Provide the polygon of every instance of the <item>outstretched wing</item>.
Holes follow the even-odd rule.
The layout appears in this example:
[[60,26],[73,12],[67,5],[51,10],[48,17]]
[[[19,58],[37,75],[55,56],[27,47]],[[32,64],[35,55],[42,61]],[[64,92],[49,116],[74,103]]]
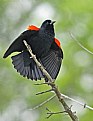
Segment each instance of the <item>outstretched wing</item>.
[[24,31],[19,37],[15,39],[11,45],[9,47],[5,53],[3,57],[4,58],[8,57],[11,53],[16,52],[20,52],[25,49],[26,49],[25,44],[24,46],[23,40],[27,40],[25,41],[29,42],[29,37],[30,39],[32,35],[33,37],[33,34],[37,31],[26,30],[28,31]]
[[12,63],[14,66],[14,67],[17,71],[17,72],[21,73],[19,74],[23,76],[23,77],[27,77],[28,79],[35,80],[42,80],[40,79],[44,77],[42,72],[36,64],[32,58],[30,58],[30,56],[28,52],[22,52],[19,54],[11,57],[12,59]]
[[[60,55],[60,52],[59,51],[51,50],[50,50],[45,57],[41,58],[40,61],[42,65],[43,65],[46,70],[50,75],[52,78],[52,79],[56,79],[57,76],[59,72],[61,65],[62,61],[62,57],[58,55]],[[47,78],[46,79],[47,81]]]

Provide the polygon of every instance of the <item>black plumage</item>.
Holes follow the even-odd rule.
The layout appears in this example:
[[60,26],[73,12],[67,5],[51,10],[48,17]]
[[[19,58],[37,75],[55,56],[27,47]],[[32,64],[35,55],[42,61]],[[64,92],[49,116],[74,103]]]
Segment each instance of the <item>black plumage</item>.
[[36,56],[39,62],[42,64],[53,79],[57,79],[56,78],[58,74],[60,69],[63,56],[63,54],[62,50],[57,44],[54,40],[56,38],[54,38],[55,36],[53,22],[51,20],[47,20],[43,22],[43,23],[38,31],[34,30],[28,30],[24,32],[13,42],[5,53],[3,57],[5,58],[9,56],[11,53],[16,52],[20,52],[20,53],[16,55],[11,57],[12,58],[12,62],[14,66],[14,67],[17,71],[18,72],[23,76],[29,78],[27,79],[36,80],[41,80],[41,78],[45,78],[47,82],[47,79],[39,68],[36,64],[31,56],[27,50],[23,42],[23,40],[26,40],[27,42],[31,47],[33,52]]

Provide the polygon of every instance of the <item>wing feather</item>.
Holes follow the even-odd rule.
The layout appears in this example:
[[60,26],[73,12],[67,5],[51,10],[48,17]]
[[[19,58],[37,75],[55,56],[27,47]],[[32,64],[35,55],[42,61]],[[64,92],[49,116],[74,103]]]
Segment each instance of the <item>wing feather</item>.
[[[23,52],[19,54],[11,57],[12,59],[12,63],[14,66],[14,67],[17,71],[18,73],[19,71],[20,75],[24,75],[22,76],[29,78],[27,79],[35,80],[39,80],[37,79],[41,80],[41,78],[44,78],[43,74],[39,68],[38,68],[36,64],[31,57],[31,59],[29,58],[28,60],[26,57],[27,52],[26,51],[25,57],[26,60],[24,60],[24,54],[25,52]],[[26,62],[27,59],[29,62],[26,63],[28,64],[25,64]],[[29,57],[28,54],[27,57]]]
[[46,55],[46,56],[40,59],[40,61],[44,67],[50,75],[52,78],[52,79],[56,79],[57,76],[59,72],[61,65],[62,59],[60,55],[59,57],[59,51],[53,50],[51,49]]

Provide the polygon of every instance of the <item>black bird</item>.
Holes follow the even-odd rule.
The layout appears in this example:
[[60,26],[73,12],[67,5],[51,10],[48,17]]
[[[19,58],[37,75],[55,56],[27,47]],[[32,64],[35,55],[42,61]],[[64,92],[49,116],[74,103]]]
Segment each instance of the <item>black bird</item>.
[[31,46],[32,50],[32,51],[36,56],[36,57],[38,60],[45,68],[52,78],[52,79],[56,79],[57,76],[59,72],[61,65],[61,64],[63,57],[63,52],[60,46],[60,42],[55,37],[54,29],[54,25],[55,21],[47,20],[45,20],[42,24],[40,28],[36,27],[37,26],[32,25],[27,28],[29,29],[25,31],[16,39],[14,41],[7,50],[4,55],[3,58],[7,58],[11,53],[16,52],[20,52],[20,53],[16,55],[11,57],[12,58],[12,62],[14,66],[14,67],[17,71],[18,72],[25,77],[32,80],[41,80],[41,78],[45,78],[46,82],[47,80],[47,79],[39,68],[36,64],[31,56],[27,50],[23,42],[23,40],[26,40],[29,45]]

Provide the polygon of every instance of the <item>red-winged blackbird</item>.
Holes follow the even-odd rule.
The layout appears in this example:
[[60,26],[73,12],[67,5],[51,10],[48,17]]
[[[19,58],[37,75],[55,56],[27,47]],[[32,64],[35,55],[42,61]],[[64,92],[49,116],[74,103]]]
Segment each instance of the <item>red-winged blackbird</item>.
[[14,66],[14,67],[17,71],[18,72],[25,77],[32,80],[41,80],[41,78],[45,78],[47,80],[42,72],[31,57],[31,56],[27,50],[23,42],[23,40],[26,40],[27,42],[31,47],[33,52],[36,56],[38,60],[45,68],[52,78],[52,79],[56,79],[57,76],[59,72],[61,64],[63,57],[63,52],[60,46],[60,42],[55,38],[54,27],[54,25],[55,21],[47,20],[45,20],[42,24],[40,28],[37,27],[32,25],[27,28],[29,29],[25,31],[13,42],[5,53],[3,57],[4,58],[8,57],[11,53],[16,52],[20,52],[20,53],[16,55],[11,57],[12,58],[12,62]]

